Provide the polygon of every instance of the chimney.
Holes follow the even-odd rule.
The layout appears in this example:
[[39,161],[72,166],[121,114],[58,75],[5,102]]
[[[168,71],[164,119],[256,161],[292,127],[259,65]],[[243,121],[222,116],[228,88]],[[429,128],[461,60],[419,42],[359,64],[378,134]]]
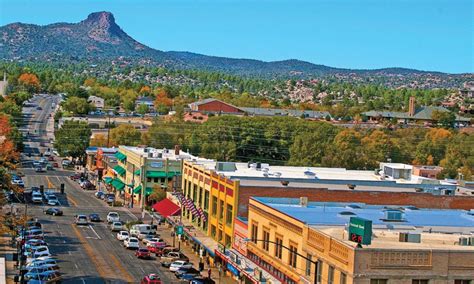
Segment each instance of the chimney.
[[179,145],[175,145],[174,148],[176,157],[177,156],[180,154],[180,146]]
[[415,114],[415,97],[411,96],[409,99],[409,106],[408,115],[410,116],[414,116]]

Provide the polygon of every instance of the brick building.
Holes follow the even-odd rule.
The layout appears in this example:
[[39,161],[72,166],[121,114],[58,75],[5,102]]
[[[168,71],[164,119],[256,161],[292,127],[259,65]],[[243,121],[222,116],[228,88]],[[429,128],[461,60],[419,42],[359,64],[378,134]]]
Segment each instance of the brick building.
[[192,112],[211,113],[235,114],[244,114],[244,111],[237,107],[219,100],[211,98],[207,99],[206,99],[189,104],[189,106]]

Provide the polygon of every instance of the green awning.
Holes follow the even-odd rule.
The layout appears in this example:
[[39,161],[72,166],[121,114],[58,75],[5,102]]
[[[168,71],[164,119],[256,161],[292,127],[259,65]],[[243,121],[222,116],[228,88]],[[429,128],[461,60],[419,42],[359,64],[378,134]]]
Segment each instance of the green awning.
[[121,181],[118,179],[114,179],[111,183],[114,188],[119,191],[123,191],[125,186],[125,184]]
[[145,190],[145,194],[146,196],[150,195],[153,191],[153,189],[149,187],[148,186]]
[[127,158],[126,155],[122,154],[124,153],[118,152],[114,154],[116,155],[115,156],[118,160],[123,161]]
[[141,169],[139,169],[135,171],[134,174],[135,175],[140,175],[141,173]]
[[113,168],[115,172],[119,175],[123,175],[126,171],[124,168],[118,165],[117,165]]
[[136,194],[140,194],[141,192],[142,186],[141,185],[137,186],[137,187],[133,189],[133,193]]
[[180,173],[173,172],[155,171],[147,171],[147,176],[145,177],[152,178],[158,178],[173,177],[179,174]]
[[111,183],[113,179],[114,178],[108,177],[104,177],[103,179],[106,184],[111,184]]
[[[134,190],[133,188],[133,193],[136,194],[141,194],[142,188],[142,186],[141,185],[137,186]],[[150,195],[153,191],[153,189],[149,187],[148,186],[145,190],[145,195]]]

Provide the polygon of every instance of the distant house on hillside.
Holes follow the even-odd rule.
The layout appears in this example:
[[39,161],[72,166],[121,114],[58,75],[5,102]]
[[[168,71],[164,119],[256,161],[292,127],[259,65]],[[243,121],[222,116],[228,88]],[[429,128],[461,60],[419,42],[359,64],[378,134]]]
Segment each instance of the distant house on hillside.
[[206,99],[189,104],[189,108],[190,108],[192,112],[199,112],[208,114],[212,113],[241,114],[244,114],[244,111],[240,108],[224,102],[216,99],[211,98],[207,98],[209,99]]
[[255,107],[238,107],[213,98],[209,98],[189,104],[190,112],[198,112],[206,114],[224,114],[243,115],[245,114],[251,116],[285,116],[302,117],[310,119],[324,119],[327,117],[331,118],[330,113],[325,111],[302,110],[286,109],[263,108]]
[[136,99],[135,103],[135,107],[137,107],[141,105],[147,105],[149,109],[152,108],[154,108],[154,99],[150,97],[140,97]]
[[88,98],[88,102],[94,106],[95,108],[100,110],[104,108],[104,106],[105,102],[103,98],[95,96],[91,96]]
[[[443,107],[437,106],[424,106],[417,108],[415,106],[415,98],[411,97],[410,99],[408,112],[381,111],[370,111],[362,113],[370,120],[391,119],[396,119],[400,122],[407,123],[411,121],[425,121],[427,122],[432,121],[432,116],[433,112],[437,111],[444,112],[450,112],[449,110]],[[469,124],[471,119],[455,115],[455,121],[459,123]]]
[[6,96],[6,91],[8,86],[8,82],[6,78],[6,73],[4,73],[3,77],[3,81],[0,81],[0,94],[2,97]]

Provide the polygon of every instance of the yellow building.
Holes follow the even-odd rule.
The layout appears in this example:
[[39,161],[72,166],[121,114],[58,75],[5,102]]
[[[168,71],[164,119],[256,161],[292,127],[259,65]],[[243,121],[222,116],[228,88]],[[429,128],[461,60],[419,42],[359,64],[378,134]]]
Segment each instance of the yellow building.
[[154,188],[158,187],[167,190],[171,190],[180,188],[180,178],[182,167],[182,160],[186,158],[193,157],[188,154],[177,149],[173,150],[125,146],[119,146],[118,151],[115,155],[118,163],[113,170],[117,176],[113,179],[109,179],[107,182],[121,194],[126,202],[131,202],[133,196],[133,203],[141,206],[147,203],[147,197],[152,193]]
[[[410,207],[392,209],[381,206],[359,204],[355,205],[338,203],[308,203],[307,199],[269,198],[254,197],[250,199],[248,224],[249,238],[247,245],[248,257],[283,283],[316,283],[343,284],[347,283],[376,284],[471,284],[474,277],[474,239],[470,234],[474,229],[474,216],[463,210],[445,210],[417,209]],[[362,226],[368,233],[362,240],[351,228],[359,220],[370,222],[371,226]],[[359,245],[350,239],[369,243]]]
[[193,214],[193,210],[185,207],[182,213],[183,217],[220,244],[225,246],[230,247],[232,243],[234,220],[237,211],[238,193],[239,183],[215,172],[200,164],[192,161],[184,161],[183,166],[182,188],[184,196],[193,202],[194,206],[198,209],[202,209],[204,217],[198,214]]

